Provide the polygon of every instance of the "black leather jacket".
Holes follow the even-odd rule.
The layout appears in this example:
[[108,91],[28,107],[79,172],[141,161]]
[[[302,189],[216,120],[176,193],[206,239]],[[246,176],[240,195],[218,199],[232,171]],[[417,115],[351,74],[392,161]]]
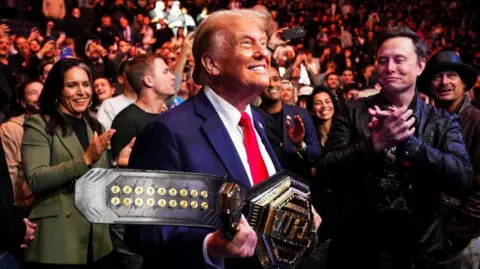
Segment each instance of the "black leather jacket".
[[[335,229],[329,252],[329,258],[341,257],[332,268],[343,268],[350,265],[372,265],[380,263],[379,257],[389,257],[396,263],[424,261],[442,248],[439,209],[439,195],[442,191],[455,196],[465,193],[471,185],[473,176],[472,167],[464,143],[458,117],[440,109],[428,107],[416,94],[409,108],[414,110],[416,132],[406,141],[397,146],[396,159],[401,159],[401,173],[406,183],[401,189],[402,201],[390,200],[383,193],[394,188],[381,178],[376,178],[377,185],[373,188],[371,182],[374,171],[385,171],[386,163],[385,153],[375,153],[371,136],[372,132],[368,125],[371,119],[367,109],[376,105],[384,109],[390,104],[381,93],[376,95],[356,101],[348,105],[345,111],[335,111],[335,116],[326,146],[325,153],[317,168],[332,187],[336,210]],[[379,209],[375,203],[382,199],[391,202],[392,207]],[[356,249],[351,251],[353,243]]]

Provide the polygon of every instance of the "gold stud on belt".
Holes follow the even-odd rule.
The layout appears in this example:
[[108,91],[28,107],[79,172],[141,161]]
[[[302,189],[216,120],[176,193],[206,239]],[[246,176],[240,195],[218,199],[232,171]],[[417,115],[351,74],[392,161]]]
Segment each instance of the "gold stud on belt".
[[141,187],[136,187],[135,189],[135,193],[139,195],[143,193],[143,188]]
[[165,195],[166,193],[166,189],[164,188],[159,188],[158,190],[158,194],[161,195]]
[[131,198],[125,198],[123,199],[123,203],[126,207],[127,206],[131,205],[132,201]]
[[116,194],[120,192],[120,187],[116,185],[113,185],[111,189],[112,193]]
[[117,205],[121,204],[120,203],[120,199],[118,197],[114,197],[111,199],[111,203],[116,206]]
[[186,189],[182,189],[180,190],[180,194],[182,197],[186,197],[188,195],[188,191]]
[[123,192],[126,194],[130,194],[132,192],[132,188],[129,186],[124,186],[123,188]]
[[149,195],[154,195],[155,193],[155,189],[152,187],[148,187],[146,193]]
[[150,199],[147,199],[146,204],[151,207],[152,206],[154,206],[155,202],[156,201],[152,198],[148,198]]
[[190,195],[193,197],[197,197],[198,195],[198,191],[196,190],[191,190]]
[[135,205],[139,207],[143,205],[143,199],[139,198],[136,198],[135,201]]

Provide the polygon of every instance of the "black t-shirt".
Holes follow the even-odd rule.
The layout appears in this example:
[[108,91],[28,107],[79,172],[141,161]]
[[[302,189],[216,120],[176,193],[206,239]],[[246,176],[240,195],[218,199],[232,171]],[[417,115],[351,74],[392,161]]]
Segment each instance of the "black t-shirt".
[[[378,155],[374,165],[368,174],[366,178],[364,187],[368,213],[371,223],[367,232],[375,236],[375,238],[371,238],[372,242],[385,253],[402,253],[402,248],[406,248],[416,243],[416,234],[412,232],[415,222],[414,210],[419,206],[414,194],[414,182],[410,179],[411,171],[410,165],[403,155],[404,149],[404,143],[399,143],[398,145],[384,150],[383,154]],[[416,95],[413,101],[408,107],[414,111],[416,110]],[[388,110],[388,104],[380,105],[381,110]]]
[[116,130],[116,132],[113,136],[111,140],[111,148],[112,158],[115,160],[118,156],[120,152],[137,134],[140,131],[153,119],[160,114],[154,114],[146,112],[134,104],[130,104],[117,115],[113,120],[111,128]]
[[283,147],[283,125],[284,121],[283,116],[283,108],[279,113],[271,114],[261,108],[256,109],[262,116],[266,124],[266,129],[265,127],[267,137],[277,157],[280,161],[283,166],[283,156],[284,152]]

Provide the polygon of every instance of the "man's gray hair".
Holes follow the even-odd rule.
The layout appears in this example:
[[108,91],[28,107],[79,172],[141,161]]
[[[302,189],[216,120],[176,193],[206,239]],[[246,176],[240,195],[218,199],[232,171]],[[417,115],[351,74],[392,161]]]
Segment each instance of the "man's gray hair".
[[268,13],[245,9],[235,9],[233,10],[226,10],[213,13],[204,20],[202,22],[196,31],[193,44],[193,54],[195,61],[193,76],[194,82],[199,85],[205,85],[204,75],[205,76],[204,68],[202,64],[202,55],[209,51],[215,51],[219,46],[218,42],[215,42],[217,36],[224,31],[235,31],[229,27],[229,23],[245,18],[249,19],[257,24],[259,28],[267,33],[270,20],[270,14]]

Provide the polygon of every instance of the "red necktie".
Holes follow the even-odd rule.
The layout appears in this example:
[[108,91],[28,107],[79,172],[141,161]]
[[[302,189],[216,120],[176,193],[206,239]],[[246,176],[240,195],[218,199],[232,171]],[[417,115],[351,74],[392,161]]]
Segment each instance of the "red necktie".
[[244,144],[246,151],[251,174],[252,176],[253,184],[256,185],[269,177],[269,174],[264,161],[261,154],[254,128],[251,120],[249,116],[246,112],[241,113],[241,117],[239,125],[243,127],[244,139]]

